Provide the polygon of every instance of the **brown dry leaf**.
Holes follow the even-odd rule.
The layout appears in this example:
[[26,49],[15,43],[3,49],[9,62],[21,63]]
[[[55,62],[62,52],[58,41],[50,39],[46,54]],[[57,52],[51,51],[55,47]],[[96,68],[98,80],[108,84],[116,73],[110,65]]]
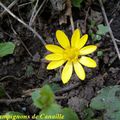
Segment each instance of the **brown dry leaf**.
[[80,28],[81,32],[81,33],[85,34],[86,32],[86,28],[84,20],[77,20],[77,28]]
[[97,11],[95,11],[91,9],[91,14],[89,18],[89,19],[94,21],[99,24],[102,23],[103,19],[102,13]]
[[66,6],[67,8],[65,14],[67,16],[71,16],[72,15],[72,11],[71,8],[72,8],[71,4],[71,0],[66,0]]
[[67,16],[65,14],[59,17],[59,25],[66,24],[67,24]]
[[55,11],[59,11],[59,12],[65,9],[65,4],[66,0],[50,0],[51,3],[53,8]]
[[59,21],[60,26],[62,24],[66,24],[67,22],[67,16],[70,16],[68,17],[72,16],[72,13],[71,6],[72,8],[71,4],[71,0],[66,0],[66,9],[63,15],[60,16]]

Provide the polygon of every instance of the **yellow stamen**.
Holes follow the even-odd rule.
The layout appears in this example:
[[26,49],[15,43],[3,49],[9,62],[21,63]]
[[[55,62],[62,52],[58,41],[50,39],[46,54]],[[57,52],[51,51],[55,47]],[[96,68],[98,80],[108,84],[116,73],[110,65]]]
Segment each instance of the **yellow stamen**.
[[65,60],[67,60],[71,62],[73,62],[77,60],[79,55],[79,50],[75,48],[70,48],[65,50],[63,55]]

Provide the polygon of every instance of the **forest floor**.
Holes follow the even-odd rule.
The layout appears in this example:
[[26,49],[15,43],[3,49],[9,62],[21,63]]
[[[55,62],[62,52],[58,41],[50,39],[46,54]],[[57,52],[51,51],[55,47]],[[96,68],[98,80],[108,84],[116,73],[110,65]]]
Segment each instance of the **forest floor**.
[[[47,53],[47,51],[39,39],[30,31],[24,26],[6,12],[0,17],[0,41],[3,42],[10,41],[15,42],[16,46],[14,54],[6,56],[0,59],[0,85],[4,87],[5,92],[5,96],[0,99],[0,114],[10,111],[16,111],[32,115],[38,113],[38,109],[35,108],[29,95],[29,90],[42,87],[45,84],[49,84],[55,91],[55,96],[63,96],[63,99],[58,99],[57,102],[63,106],[67,106],[72,108],[78,114],[80,119],[84,120],[84,110],[89,104],[92,98],[95,97],[98,91],[106,86],[115,85],[120,84],[120,63],[113,43],[109,34],[108,33],[102,36],[100,40],[92,40],[90,35],[89,38],[89,43],[98,45],[98,50],[94,53],[93,57],[97,62],[98,66],[94,69],[85,68],[86,72],[86,77],[85,81],[80,81],[74,73],[69,83],[64,85],[63,84],[60,78],[60,70],[58,69],[47,71],[46,67],[48,63],[44,59],[44,57]],[[60,25],[60,21],[59,17],[63,13],[56,13],[49,5],[49,1],[44,7],[44,9],[38,14],[34,23],[32,26],[44,39],[46,43],[56,44],[55,32],[59,29],[64,30],[70,39],[72,33],[71,30],[71,25],[68,18],[66,25],[65,23]],[[83,34],[88,33],[92,31],[95,35],[97,30],[97,25],[101,24],[105,25],[105,21],[103,16],[99,2],[90,0],[88,0],[82,4],[80,9],[73,7],[72,9],[75,28],[78,27],[80,28]],[[120,40],[120,0],[107,0],[104,4],[106,12],[113,34],[116,39]],[[28,24],[30,19],[32,7],[34,7],[30,4],[24,5],[22,4],[30,1],[28,0],[18,0],[19,2],[12,7],[11,10],[13,13]],[[12,0],[8,0],[3,2],[5,6],[9,6]],[[0,13],[4,12],[2,8],[0,8]],[[120,47],[120,42],[117,42],[118,47]],[[102,52],[101,56],[98,54]],[[94,20],[94,23],[90,22]],[[41,5],[41,2],[38,3]]]

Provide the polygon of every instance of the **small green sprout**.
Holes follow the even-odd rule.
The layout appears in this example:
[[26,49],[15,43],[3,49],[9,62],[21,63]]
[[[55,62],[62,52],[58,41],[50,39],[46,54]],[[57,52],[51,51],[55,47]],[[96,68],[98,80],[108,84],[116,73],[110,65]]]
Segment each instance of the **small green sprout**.
[[[32,96],[33,104],[38,108],[40,112],[37,115],[36,113],[33,115],[25,115],[25,114],[13,111],[10,111],[8,112],[4,115],[2,115],[6,118],[2,119],[0,117],[0,120],[6,120],[4,119],[14,120],[12,119],[21,120],[27,120],[31,118],[37,120],[79,120],[79,119],[76,113],[71,109],[66,107],[64,109],[61,105],[57,104],[57,103],[55,99],[55,96],[52,90],[49,86],[50,85],[44,85],[42,88],[38,89],[35,90],[32,94]],[[14,117],[18,116],[17,117],[17,118]]]

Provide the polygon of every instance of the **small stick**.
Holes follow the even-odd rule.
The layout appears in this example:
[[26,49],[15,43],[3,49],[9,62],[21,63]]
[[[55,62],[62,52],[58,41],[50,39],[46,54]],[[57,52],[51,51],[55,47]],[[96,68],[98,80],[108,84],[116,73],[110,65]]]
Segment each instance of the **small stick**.
[[31,57],[33,58],[33,55],[32,54],[28,49],[22,40],[18,35],[16,31],[14,29],[12,25],[11,21],[10,19],[11,28],[16,36],[18,36],[21,43],[30,56]]
[[57,100],[68,99],[68,97],[64,96],[55,96],[56,101]]
[[[31,93],[38,89],[40,88],[33,88],[35,89],[31,89],[24,91],[23,92],[22,98],[23,96],[23,98],[28,97],[29,97],[33,94]],[[56,101],[57,100],[66,99],[68,98],[65,96],[55,96]]]
[[17,102],[21,102],[25,99],[21,98],[17,98],[15,99],[0,99],[0,103],[4,103],[8,104]]
[[[42,37],[31,27],[28,25],[23,21],[15,15],[5,6],[3,6],[5,5],[0,2],[0,6],[1,6],[14,18],[21,23],[27,28],[31,31],[39,38],[43,45],[46,45],[46,43]],[[1,17],[1,16],[0,15],[0,17]]]
[[116,50],[119,60],[120,60],[120,52],[118,48],[117,44],[112,31],[107,18],[104,7],[102,1],[103,0],[99,0],[99,1],[102,11],[104,17],[107,25],[108,26],[110,35],[112,39],[112,41]]
[[30,4],[33,2],[28,2],[26,3],[25,3],[18,5],[18,7],[22,7]]
[[84,22],[85,30],[85,34],[86,32],[86,25],[87,21],[90,8],[91,7],[88,7],[85,18]]
[[78,83],[77,83],[71,86],[67,86],[63,88],[62,89],[55,92],[56,94],[66,92],[71,90],[79,86],[80,86],[80,82]]
[[35,5],[32,11],[33,11],[29,22],[29,26],[32,26],[32,20],[36,11],[36,9],[38,5],[39,0],[37,0]]
[[74,23],[72,15],[71,4],[71,0],[67,0],[66,3],[67,6],[66,15],[70,17],[70,21],[72,30],[73,33],[74,31]]
[[48,0],[44,0],[38,9],[35,14],[32,18],[30,26],[31,25],[32,25],[35,20],[37,15],[43,6]]
[[[19,0],[14,0],[8,7],[8,9],[11,9],[18,1]],[[7,11],[5,9],[0,15],[1,16],[5,14],[6,14]]]
[[25,76],[17,77],[16,77],[12,75],[7,75],[9,76],[5,76],[1,78],[0,77],[0,82],[4,81],[8,79],[10,80],[10,77],[12,81],[13,79],[16,80],[20,80],[25,78]]
[[72,32],[74,32],[74,24],[72,15],[70,15],[70,20],[71,24]]
[[[25,101],[24,100],[24,98],[17,98],[13,99],[0,99],[0,103],[4,103],[8,105],[12,103],[21,102]],[[58,100],[67,99],[67,97],[61,96],[55,96],[55,99]],[[27,95],[27,97],[28,97],[28,96]]]
[[120,40],[115,38],[116,41],[119,42],[120,42]]

